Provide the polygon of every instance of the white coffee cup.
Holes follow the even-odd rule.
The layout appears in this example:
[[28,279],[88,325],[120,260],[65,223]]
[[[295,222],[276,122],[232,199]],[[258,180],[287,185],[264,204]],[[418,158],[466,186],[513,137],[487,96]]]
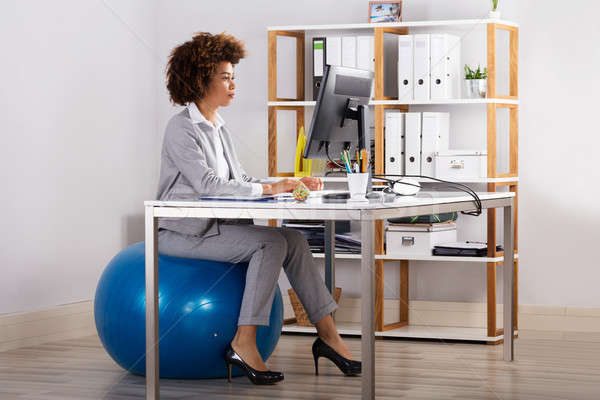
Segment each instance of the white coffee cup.
[[369,201],[366,197],[367,186],[368,184],[369,173],[349,173],[347,174],[349,193],[350,191],[350,201]]

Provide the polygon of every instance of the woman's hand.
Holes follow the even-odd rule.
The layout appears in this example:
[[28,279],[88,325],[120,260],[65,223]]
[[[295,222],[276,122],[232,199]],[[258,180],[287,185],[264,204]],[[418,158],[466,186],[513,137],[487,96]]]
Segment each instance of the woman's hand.
[[299,181],[296,179],[285,178],[271,184],[263,184],[263,194],[274,194],[288,192],[292,192],[297,185]]
[[263,194],[274,194],[288,192],[292,192],[298,184],[300,182],[304,183],[311,191],[318,190],[323,190],[323,183],[322,179],[314,177],[304,177],[299,180],[287,178],[283,179],[271,184],[263,184]]
[[318,191],[323,190],[323,182],[321,178],[313,177],[304,177],[299,180],[303,183],[312,191]]

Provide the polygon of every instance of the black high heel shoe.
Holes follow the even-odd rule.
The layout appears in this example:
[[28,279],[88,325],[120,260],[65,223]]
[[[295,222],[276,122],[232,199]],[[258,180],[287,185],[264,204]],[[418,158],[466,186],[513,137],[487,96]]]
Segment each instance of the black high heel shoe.
[[224,359],[228,369],[228,381],[231,382],[231,373],[232,365],[236,365],[243,371],[253,384],[259,385],[272,384],[283,380],[284,376],[281,372],[267,371],[260,371],[256,370],[246,363],[235,351],[230,344],[229,344],[225,352]]
[[318,375],[318,358],[323,357],[327,358],[333,362],[346,376],[353,376],[361,373],[361,362],[359,361],[347,359],[340,355],[332,348],[318,337],[313,344],[312,349],[315,365],[315,374]]

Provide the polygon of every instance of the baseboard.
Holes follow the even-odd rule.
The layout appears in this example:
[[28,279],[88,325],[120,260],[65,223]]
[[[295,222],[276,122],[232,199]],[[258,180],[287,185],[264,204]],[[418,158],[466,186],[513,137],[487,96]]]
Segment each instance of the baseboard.
[[0,352],[8,350],[41,344],[59,340],[72,339],[92,335],[96,333],[93,315],[93,303],[92,300],[57,306],[49,309],[31,312],[0,315]]
[[[93,303],[92,300],[59,306],[45,310],[23,313],[0,315],[0,351],[3,351],[60,340],[72,339],[96,334],[93,315]],[[518,313],[519,330],[526,330],[566,332],[600,332],[600,308],[520,305]],[[481,303],[411,301],[409,305],[409,320],[411,325],[485,328],[487,323],[487,304]],[[360,299],[342,297],[339,308],[336,312],[336,320],[343,322],[360,322]],[[388,299],[384,300],[384,320],[385,324],[397,322],[399,314],[399,300]],[[288,296],[283,296],[285,318],[294,316]],[[502,304],[497,304],[497,320],[502,324]]]
[[[518,314],[518,325],[520,330],[531,330],[573,332],[600,332],[600,308],[553,306],[519,305]],[[487,327],[487,303],[440,302],[416,301],[409,302],[409,324],[419,326],[437,326],[483,328]],[[341,297],[340,306],[336,312],[336,320],[342,322],[359,322],[361,302],[359,298],[347,298]],[[388,324],[399,321],[399,300],[387,299],[384,302],[384,323]],[[289,301],[289,296],[283,296],[285,318],[294,317],[293,310]],[[502,304],[497,304],[496,310],[498,326],[502,325],[503,317]]]

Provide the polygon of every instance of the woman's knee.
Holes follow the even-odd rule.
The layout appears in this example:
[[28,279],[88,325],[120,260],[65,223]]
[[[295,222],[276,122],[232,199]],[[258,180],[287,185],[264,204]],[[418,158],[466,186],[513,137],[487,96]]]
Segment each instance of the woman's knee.
[[263,247],[269,250],[269,256],[278,255],[283,259],[287,253],[288,249],[288,242],[284,236],[279,231],[275,230],[269,230],[264,232],[264,235],[261,241]]
[[287,240],[288,251],[291,251],[299,249],[302,250],[309,249],[309,245],[307,240],[303,234],[299,231],[295,229],[287,228],[282,228],[281,232],[283,236]]

